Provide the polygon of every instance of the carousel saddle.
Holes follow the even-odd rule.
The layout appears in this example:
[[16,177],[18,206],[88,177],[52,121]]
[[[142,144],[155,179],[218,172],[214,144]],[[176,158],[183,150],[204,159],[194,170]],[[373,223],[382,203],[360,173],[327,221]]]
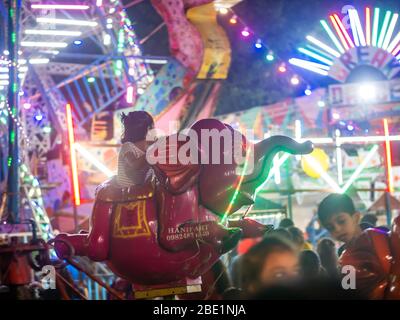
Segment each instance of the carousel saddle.
[[128,187],[122,187],[117,183],[116,175],[108,180],[99,185],[96,189],[96,200],[107,202],[127,202],[131,201],[147,199],[153,197],[154,193],[155,187],[154,183],[150,181],[142,185],[136,185]]

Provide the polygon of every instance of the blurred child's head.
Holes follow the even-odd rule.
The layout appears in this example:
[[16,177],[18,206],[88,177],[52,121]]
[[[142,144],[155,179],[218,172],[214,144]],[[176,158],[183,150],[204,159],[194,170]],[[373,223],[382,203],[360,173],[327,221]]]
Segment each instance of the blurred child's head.
[[304,246],[305,242],[304,235],[302,231],[298,228],[293,226],[287,229],[291,235],[291,238],[293,242],[299,250],[302,250]]
[[321,223],[330,233],[334,239],[346,243],[351,241],[361,233],[361,229],[359,225],[360,219],[360,213],[356,211],[352,200],[347,194],[331,194],[322,200],[318,207],[318,217]]
[[242,265],[242,278],[243,288],[246,293],[250,294],[254,293],[263,287],[269,286],[281,282],[285,282],[297,277],[299,265],[298,251],[292,245],[289,241],[278,236],[266,236],[262,241],[254,246],[243,256]]
[[320,240],[319,241],[317,247],[317,252],[319,256],[321,263],[322,266],[328,274],[328,275],[337,276],[338,260],[337,252],[335,244],[333,240],[328,238],[324,238]]
[[288,218],[285,218],[280,221],[279,226],[281,228],[286,228],[293,227],[294,225],[294,224],[293,220],[292,220]]
[[121,117],[121,121],[123,125],[123,132],[121,141],[122,143],[129,142],[135,143],[141,141],[146,140],[146,137],[149,131],[154,128],[154,121],[152,117],[148,112],[144,111],[134,111],[127,114],[122,113]]
[[368,213],[369,214],[365,214],[361,219],[361,223],[366,223],[370,225],[372,226],[370,227],[376,227],[377,221],[378,219],[376,215]]
[[291,233],[288,230],[288,229],[282,227],[278,227],[278,228],[271,231],[266,235],[269,236],[277,236],[289,241],[293,241]]
[[321,275],[321,265],[319,257],[314,251],[310,250],[305,250],[300,253],[300,259],[299,257],[300,265],[300,273],[302,278],[305,279],[312,279]]

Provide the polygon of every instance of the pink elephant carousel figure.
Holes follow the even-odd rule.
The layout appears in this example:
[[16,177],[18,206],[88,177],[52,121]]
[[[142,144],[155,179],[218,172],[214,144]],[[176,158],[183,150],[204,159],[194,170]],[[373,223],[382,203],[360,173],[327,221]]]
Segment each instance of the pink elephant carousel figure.
[[[65,258],[72,255],[86,256],[95,261],[105,262],[116,275],[134,284],[134,288],[177,288],[208,272],[221,255],[233,249],[242,237],[260,237],[270,228],[250,219],[244,219],[223,225],[220,221],[226,222],[228,217],[242,207],[253,203],[255,191],[267,178],[274,155],[280,151],[296,154],[306,154],[312,152],[312,143],[306,142],[301,144],[286,136],[274,136],[254,144],[250,142],[242,135],[229,126],[215,119],[205,119],[197,122],[189,129],[190,134],[181,133],[159,139],[147,149],[146,159],[153,173],[143,184],[122,188],[115,177],[101,184],[97,189],[89,234],[59,234],[55,239],[55,249],[58,257]],[[225,155],[234,153],[238,146],[240,155],[246,155],[246,161],[226,161]],[[203,132],[216,132],[221,143],[218,149],[212,136],[203,137]],[[252,170],[244,174],[244,170],[251,157],[254,164]],[[236,142],[222,144],[226,136]],[[183,158],[178,155],[187,155],[190,150],[192,155]],[[213,157],[217,157],[220,161],[216,164]],[[234,139],[235,135],[240,137],[239,142]]]

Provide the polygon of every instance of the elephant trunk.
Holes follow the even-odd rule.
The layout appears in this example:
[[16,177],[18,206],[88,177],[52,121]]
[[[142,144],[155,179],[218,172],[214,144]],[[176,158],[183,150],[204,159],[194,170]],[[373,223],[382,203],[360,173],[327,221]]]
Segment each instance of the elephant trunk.
[[267,178],[275,155],[281,151],[296,155],[308,154],[313,151],[313,146],[311,142],[307,141],[303,143],[299,143],[289,137],[277,135],[261,141],[254,146],[254,169],[252,173],[244,177],[242,187],[250,193],[253,194],[257,187],[261,185]]

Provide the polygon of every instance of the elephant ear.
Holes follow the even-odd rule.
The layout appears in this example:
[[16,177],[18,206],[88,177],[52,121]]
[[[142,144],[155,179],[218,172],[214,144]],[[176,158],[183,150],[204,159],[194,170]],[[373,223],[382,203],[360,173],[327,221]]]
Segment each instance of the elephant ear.
[[[238,137],[239,146],[243,157],[246,153],[246,149],[251,142],[248,142],[245,136],[228,125],[216,119],[203,119],[198,121],[191,127],[197,134],[201,148],[201,152],[207,155],[208,159],[212,159],[216,156],[215,152],[217,152],[217,159],[221,159],[218,164],[211,161],[207,164],[202,164],[202,168],[199,179],[200,203],[215,214],[221,216],[231,214],[243,207],[254,203],[253,195],[241,188],[242,179],[238,172],[242,172],[239,166],[235,161],[234,157],[231,162],[225,162],[223,157],[227,154],[233,157],[235,144],[234,143]],[[210,146],[214,142],[213,138],[205,139],[202,135],[202,130],[211,130],[215,132],[219,132],[221,135],[219,139],[220,149],[207,148],[206,145]],[[223,136],[230,136],[232,143],[227,150],[223,147],[226,142]]]
[[[200,166],[195,157],[199,152],[197,148],[194,152],[193,148],[191,154],[189,151],[187,142],[189,138],[182,135],[175,134],[170,136],[164,137],[160,139],[148,149],[147,155],[154,170],[157,179],[168,192],[175,194],[179,194],[184,192],[197,183],[198,177],[200,173]],[[186,157],[190,153],[192,157]]]

